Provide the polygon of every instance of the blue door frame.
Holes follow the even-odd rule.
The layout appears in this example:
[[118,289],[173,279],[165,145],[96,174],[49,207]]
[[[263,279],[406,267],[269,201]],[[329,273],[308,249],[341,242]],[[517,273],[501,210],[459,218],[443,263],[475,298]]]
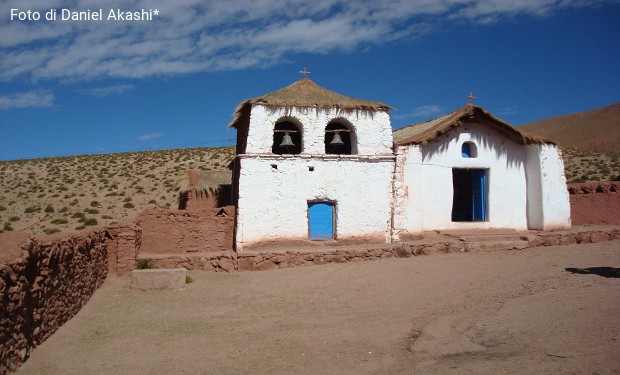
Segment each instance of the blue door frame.
[[453,168],[453,196],[452,221],[460,222],[483,221],[487,221],[487,171],[484,169],[463,169]]
[[330,202],[322,201],[320,202],[308,202],[308,213],[309,233],[309,237],[311,240],[330,239],[334,239],[335,237],[334,225],[335,221],[335,202]]

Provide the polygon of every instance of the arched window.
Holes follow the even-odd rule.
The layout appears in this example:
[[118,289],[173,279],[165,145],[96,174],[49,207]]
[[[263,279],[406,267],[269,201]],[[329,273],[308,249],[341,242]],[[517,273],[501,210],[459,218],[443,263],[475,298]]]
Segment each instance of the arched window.
[[355,134],[350,128],[343,124],[338,122],[332,122],[326,125],[324,142],[325,144],[325,154],[341,154],[350,155],[356,153],[355,144]]
[[476,145],[472,142],[464,142],[462,146],[462,157],[465,158],[476,158],[477,156],[477,149]]
[[289,121],[277,122],[274,128],[272,151],[275,154],[300,154],[302,149],[302,133],[298,126]]

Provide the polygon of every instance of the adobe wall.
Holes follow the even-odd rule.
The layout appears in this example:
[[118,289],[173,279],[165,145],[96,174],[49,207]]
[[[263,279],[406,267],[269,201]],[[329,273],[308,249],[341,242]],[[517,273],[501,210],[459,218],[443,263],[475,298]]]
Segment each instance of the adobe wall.
[[145,210],[136,217],[135,222],[141,233],[141,240],[139,246],[139,253],[153,254],[188,253],[202,252],[229,251],[233,250],[233,238],[235,210],[234,206],[219,208],[213,208],[199,211],[167,210],[155,208]]
[[101,229],[96,231],[77,234],[66,237],[52,236],[35,239],[23,239],[15,249],[15,242],[0,240],[0,247],[3,251],[19,251],[19,255],[11,260],[1,259],[0,264],[0,375],[15,370],[28,358],[32,349],[43,342],[85,305],[96,289],[102,285],[108,273],[108,261],[106,249],[107,231]]
[[588,224],[597,225],[616,225],[620,224],[620,182],[597,182],[593,183],[568,184],[568,191],[570,195],[571,219],[573,225],[584,225]]

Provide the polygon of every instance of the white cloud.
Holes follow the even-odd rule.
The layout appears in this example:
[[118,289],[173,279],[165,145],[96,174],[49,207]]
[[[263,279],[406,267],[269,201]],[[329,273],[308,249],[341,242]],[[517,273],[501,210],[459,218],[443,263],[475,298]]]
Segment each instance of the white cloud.
[[34,90],[26,92],[0,96],[0,109],[5,110],[16,108],[43,107],[49,107],[53,105],[55,97],[52,93],[46,90]]
[[401,120],[409,119],[414,118],[430,118],[437,115],[442,111],[442,107],[438,105],[426,105],[417,107],[411,112],[393,115],[394,119]]
[[139,136],[139,137],[136,138],[141,141],[149,141],[154,139],[163,137],[163,134],[159,132],[154,132],[156,133],[150,133]]
[[134,89],[135,87],[134,85],[126,84],[118,84],[120,85],[115,85],[86,89],[78,90],[82,93],[88,95],[99,97],[104,97],[123,93]]
[[512,107],[508,107],[500,108],[496,111],[497,115],[501,116],[505,116],[514,115],[519,113],[519,111],[518,107],[514,106]]
[[[160,13],[153,21],[131,22],[97,21],[43,21],[27,23],[0,19],[0,80],[11,80],[18,77],[37,80],[43,78],[70,80],[85,80],[101,78],[133,78],[268,66],[285,60],[288,53],[328,53],[336,51],[348,51],[365,46],[412,38],[441,27],[441,22],[452,22],[457,19],[473,23],[495,22],[518,15],[546,16],[561,8],[592,5],[593,1],[575,0],[347,0],[258,0],[205,2],[201,0],[118,0],[113,7],[126,10],[159,9]],[[103,8],[104,20],[109,9],[106,2],[99,0],[74,0],[68,3],[60,0],[9,0],[3,8],[33,9],[43,12],[52,8],[68,7],[75,12]]]

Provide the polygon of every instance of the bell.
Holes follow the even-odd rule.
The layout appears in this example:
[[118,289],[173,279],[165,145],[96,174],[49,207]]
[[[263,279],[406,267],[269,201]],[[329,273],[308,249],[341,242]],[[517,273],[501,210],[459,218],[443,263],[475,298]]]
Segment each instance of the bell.
[[280,147],[286,148],[290,148],[295,147],[295,144],[294,144],[290,135],[289,132],[285,132],[283,139],[280,145]]
[[338,131],[336,131],[330,143],[330,145],[335,146],[339,146],[344,145],[344,144]]

